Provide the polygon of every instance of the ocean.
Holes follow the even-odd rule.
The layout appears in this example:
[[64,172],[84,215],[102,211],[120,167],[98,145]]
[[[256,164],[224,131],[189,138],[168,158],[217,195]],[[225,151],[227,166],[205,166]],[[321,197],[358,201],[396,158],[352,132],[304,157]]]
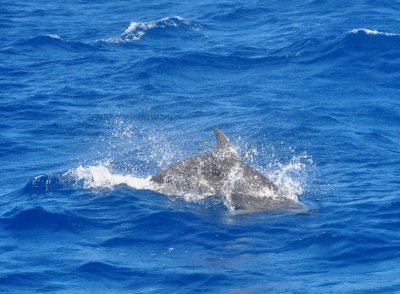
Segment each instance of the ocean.
[[[2,0],[0,6],[0,293],[400,293],[400,33],[399,2],[386,0],[326,1],[322,0],[292,1],[169,1],[34,1]],[[152,185],[151,176],[181,159],[212,150],[216,143],[213,130],[219,127],[230,139],[243,161],[273,181],[284,196],[300,202],[308,208],[303,211],[281,210],[260,210],[243,213],[226,204],[226,196],[179,193],[163,194]]]

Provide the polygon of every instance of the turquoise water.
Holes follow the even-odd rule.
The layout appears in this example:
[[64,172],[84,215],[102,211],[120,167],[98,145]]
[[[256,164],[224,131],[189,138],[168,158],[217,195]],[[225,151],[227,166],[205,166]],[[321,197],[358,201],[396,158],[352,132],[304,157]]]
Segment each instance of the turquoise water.
[[[400,211],[399,191],[400,181],[400,101],[400,39],[399,4],[391,1],[356,1],[350,2],[306,1],[299,4],[287,1],[201,1],[194,4],[166,1],[147,3],[126,1],[93,3],[89,1],[28,3],[20,1],[7,1],[0,4],[0,148],[0,291],[8,293],[58,292],[77,293],[154,293],[167,292],[262,293],[347,293],[391,293],[399,291]],[[240,214],[226,206],[220,196],[190,195],[167,196],[156,191],[149,180],[150,176],[180,159],[211,150],[215,145],[213,127],[221,128],[229,137],[244,161],[273,180],[285,196],[305,203],[307,212],[268,211]]]

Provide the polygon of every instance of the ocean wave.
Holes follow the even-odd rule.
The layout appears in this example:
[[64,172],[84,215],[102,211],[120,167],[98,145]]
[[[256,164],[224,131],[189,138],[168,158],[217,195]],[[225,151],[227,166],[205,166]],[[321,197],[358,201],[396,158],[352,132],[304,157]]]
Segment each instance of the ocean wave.
[[237,70],[245,70],[250,68],[267,66],[278,65],[283,61],[287,60],[287,56],[277,56],[269,55],[258,57],[244,57],[236,54],[228,52],[224,54],[204,52],[190,52],[174,56],[152,57],[147,58],[137,63],[137,64],[126,69],[123,71],[130,71],[136,68],[136,65],[140,65],[146,68],[150,68],[157,73],[162,73],[177,72],[182,73],[182,68],[187,68],[190,70],[196,67],[206,68],[209,70],[215,70],[219,72],[226,70],[230,73],[232,73],[232,69]]
[[269,66],[285,66],[291,63],[311,64],[316,62],[323,63],[323,66],[330,66],[334,63],[341,62],[352,63],[356,60],[365,61],[375,61],[378,55],[382,63],[384,60],[392,61],[394,57],[400,57],[400,36],[393,33],[387,33],[374,30],[362,29],[355,29],[339,35],[334,35],[322,36],[319,38],[310,38],[298,41],[284,47],[270,50],[260,50],[259,48],[249,47],[243,48],[240,46],[230,48],[223,52],[209,51],[205,52],[197,51],[188,51],[172,56],[151,56],[141,59],[135,64],[121,70],[121,72],[130,72],[142,67],[149,69],[153,72],[164,74],[176,73],[181,74],[183,68],[188,68],[188,70],[198,67],[206,68],[210,70],[227,70],[230,74],[233,70],[244,70]]
[[347,48],[352,49],[362,49],[367,50],[374,49],[374,51],[382,51],[386,49],[393,50],[399,49],[400,45],[400,36],[396,34],[392,33],[383,32],[363,28],[361,29],[354,29],[344,34],[345,35],[341,38],[341,42],[344,43]]
[[175,16],[173,17],[166,17],[156,20],[145,22],[131,22],[127,29],[118,37],[116,37],[100,40],[109,43],[128,43],[141,40],[145,35],[157,39],[157,38],[174,37],[179,37],[183,38],[192,37],[198,33],[203,27],[198,23],[191,21],[179,16]]
[[[75,269],[74,273],[79,276],[89,276],[96,280],[111,279],[116,281],[127,290],[122,292],[135,292],[163,292],[162,290],[172,283],[180,285],[186,285],[184,281],[191,281],[191,284],[197,285],[201,285],[200,289],[208,289],[208,285],[218,282],[225,281],[229,278],[228,275],[216,273],[205,273],[201,271],[193,271],[192,266],[187,266],[184,270],[172,271],[167,274],[158,272],[160,271],[152,267],[140,266],[130,266],[118,265],[103,261],[91,261],[83,264]],[[168,252],[172,252],[175,248],[171,248]],[[156,286],[153,285],[156,280]]]
[[32,37],[28,39],[20,41],[16,43],[17,47],[36,49],[60,49],[65,51],[74,52],[89,52],[103,50],[95,47],[85,43],[75,41],[71,41],[63,38],[58,35],[54,34],[46,34]]
[[109,275],[121,275],[125,274],[131,277],[134,272],[131,268],[120,267],[105,263],[96,261],[92,261],[83,264],[76,269],[79,272],[84,274],[91,273],[89,274]]
[[[38,292],[44,293],[47,292],[55,292],[65,290],[65,286],[55,285],[51,282],[47,283],[42,283],[43,280],[50,281],[57,270],[54,269],[47,271],[27,269],[23,267],[17,267],[12,270],[11,267],[5,272],[4,270],[0,276],[0,291],[5,293],[10,292],[11,287],[17,292],[32,292],[28,290],[24,291],[20,287],[27,289],[34,289]],[[18,290],[15,290],[16,284],[18,286]]]
[[20,211],[16,209],[13,211],[3,214],[0,223],[6,229],[16,231],[30,230],[53,231],[76,232],[76,228],[88,223],[87,220],[72,213],[68,212],[57,213],[48,211],[40,207],[33,208],[27,209]]
[[385,54],[390,53],[399,56],[400,42],[400,36],[396,34],[392,33],[383,32],[375,30],[362,28],[358,29],[353,29],[338,36],[326,36],[320,39],[316,38],[308,39],[296,42],[286,47],[273,51],[272,54],[284,56],[285,54],[291,60],[295,62],[303,62],[307,63],[318,62],[328,62],[332,60],[336,61],[345,58],[343,61],[347,61],[351,62],[358,59],[361,61],[375,61],[377,56],[382,56],[385,60]]
[[226,9],[216,13],[212,13],[211,15],[214,20],[219,21],[228,22],[232,22],[236,23],[238,21],[249,20],[253,20],[257,19],[257,16],[262,15],[268,14],[270,11],[269,9],[263,6],[256,6],[251,5],[247,6],[243,6],[235,7],[226,11]]
[[71,177],[64,173],[53,173],[55,174],[44,175],[40,175],[35,177],[26,184],[23,189],[23,192],[35,195],[47,193],[53,191],[55,191],[71,189],[77,185],[77,183],[75,179]]

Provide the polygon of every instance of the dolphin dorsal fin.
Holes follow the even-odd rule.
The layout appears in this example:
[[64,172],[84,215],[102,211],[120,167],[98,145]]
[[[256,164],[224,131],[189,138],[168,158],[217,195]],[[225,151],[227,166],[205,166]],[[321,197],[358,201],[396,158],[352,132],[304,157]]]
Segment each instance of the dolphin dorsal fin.
[[216,128],[214,128],[214,132],[216,136],[217,144],[217,149],[218,149],[222,150],[227,149],[231,147],[231,145],[228,138],[226,136],[220,129]]
[[219,129],[218,128],[214,128],[214,132],[216,136],[217,142],[216,154],[220,157],[231,157],[239,159],[239,156],[237,152],[230,142],[226,135]]

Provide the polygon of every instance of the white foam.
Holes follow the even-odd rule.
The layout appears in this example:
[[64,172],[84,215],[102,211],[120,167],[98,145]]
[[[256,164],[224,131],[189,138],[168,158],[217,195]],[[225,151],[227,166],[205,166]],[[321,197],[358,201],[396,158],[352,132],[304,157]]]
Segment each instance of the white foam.
[[44,35],[53,39],[60,39],[61,40],[62,39],[59,35],[55,34],[46,34]]
[[354,29],[349,32],[352,33],[356,33],[363,32],[370,35],[376,35],[393,36],[397,36],[397,34],[391,33],[381,32],[377,30],[373,30],[365,28],[357,28],[359,29]]
[[68,176],[74,176],[77,181],[83,181],[84,189],[93,189],[112,188],[118,185],[126,185],[132,188],[139,189],[154,189],[154,186],[150,180],[150,177],[145,178],[141,178],[130,175],[126,175],[114,173],[105,165],[95,165],[93,166],[80,166],[74,170],[68,172]]

